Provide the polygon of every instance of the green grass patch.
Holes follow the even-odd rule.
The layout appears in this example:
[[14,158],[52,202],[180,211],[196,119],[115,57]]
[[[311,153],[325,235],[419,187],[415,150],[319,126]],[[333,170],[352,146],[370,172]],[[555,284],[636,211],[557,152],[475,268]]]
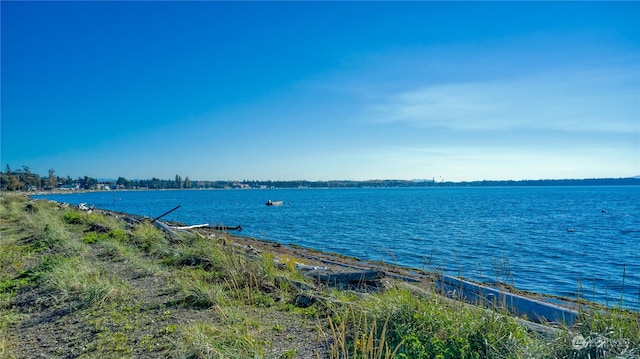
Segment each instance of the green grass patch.
[[94,305],[100,305],[124,299],[130,292],[130,290],[123,281],[99,269],[87,260],[81,257],[72,257],[63,261],[43,276],[44,285],[45,291],[51,300],[55,302],[68,301],[78,301],[82,307]]
[[165,256],[169,251],[169,241],[164,234],[150,223],[144,222],[138,225],[137,225],[132,234],[131,241],[140,249],[151,254],[159,256]]
[[180,339],[174,358],[227,358],[231,359],[262,358],[265,356],[264,347],[264,343],[254,337],[249,326],[246,321],[233,325],[216,325],[208,323],[197,323],[180,328]]
[[77,211],[73,210],[69,210],[63,215],[63,219],[65,223],[70,224],[83,224],[84,222],[82,216]]
[[105,233],[95,232],[87,232],[82,238],[82,242],[90,244],[106,241],[113,240],[122,242],[128,239],[128,235],[124,230],[120,229],[112,229]]
[[180,292],[184,299],[182,301],[184,305],[190,306],[196,308],[210,308],[214,306],[220,306],[229,305],[229,296],[223,285],[214,282],[210,273],[199,269],[187,269],[182,271],[182,275],[176,276],[174,280]]

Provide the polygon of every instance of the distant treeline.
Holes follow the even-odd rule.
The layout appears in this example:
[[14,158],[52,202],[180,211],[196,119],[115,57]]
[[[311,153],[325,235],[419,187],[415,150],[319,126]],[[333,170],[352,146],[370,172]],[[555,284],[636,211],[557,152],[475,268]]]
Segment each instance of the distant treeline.
[[640,185],[640,178],[636,177],[632,178],[579,179],[547,180],[510,180],[455,182],[438,182],[430,180],[378,180],[356,181],[345,180],[337,181],[256,181],[231,182],[216,182],[216,186],[233,186],[244,185],[250,188],[346,188],[408,187],[488,187],[511,186],[586,186],[609,185]]
[[640,178],[608,178],[606,179],[575,179],[553,180],[525,180],[489,181],[451,182],[438,182],[430,180],[376,180],[358,181],[348,180],[314,181],[299,180],[295,181],[217,181],[213,182],[205,181],[195,181],[200,184],[206,183],[206,185],[215,188],[334,188],[382,188],[437,187],[487,187],[510,186],[586,186],[609,185],[640,185]]
[[449,182],[437,183],[434,185],[444,187],[450,186],[461,187],[489,187],[512,186],[601,186],[640,185],[640,177],[633,177],[631,178],[603,178],[581,179],[556,179],[534,180],[507,180],[489,181],[485,180],[481,181],[463,182]]
[[25,166],[17,170],[12,170],[8,164],[4,172],[0,172],[0,190],[17,191],[65,190],[71,190],[120,189],[168,189],[197,188],[201,186],[197,181],[193,182],[187,177],[183,180],[181,176],[177,175],[174,180],[163,180],[155,178],[140,180],[129,180],[121,176],[116,180],[101,180],[87,176],[81,177],[74,179],[68,176],[64,177],[57,176],[54,169],[50,169],[47,175],[43,176],[32,172],[29,167]]
[[487,187],[510,186],[595,186],[608,185],[612,186],[629,185],[640,186],[640,177],[626,178],[561,179],[557,180],[490,180],[462,182],[437,182],[433,180],[369,180],[365,181],[343,180],[321,181],[293,180],[289,181],[252,181],[248,180],[238,181],[214,181],[190,180],[188,176],[183,179],[180,175],[176,175],[174,179],[135,179],[131,180],[121,177],[117,179],[101,180],[86,176],[75,179],[57,176],[52,168],[47,175],[41,176],[31,172],[30,168],[25,166],[18,170],[13,170],[7,165],[5,171],[0,173],[0,189],[12,191],[67,190],[118,189],[182,189],[227,188],[357,188],[410,187]]

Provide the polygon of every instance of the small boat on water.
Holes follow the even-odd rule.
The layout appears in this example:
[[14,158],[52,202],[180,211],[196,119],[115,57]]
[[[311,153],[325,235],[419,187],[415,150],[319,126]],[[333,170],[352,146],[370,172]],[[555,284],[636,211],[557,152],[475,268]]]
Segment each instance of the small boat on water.
[[284,202],[285,201],[279,200],[281,201],[275,201],[269,200],[266,202],[266,206],[282,206]]

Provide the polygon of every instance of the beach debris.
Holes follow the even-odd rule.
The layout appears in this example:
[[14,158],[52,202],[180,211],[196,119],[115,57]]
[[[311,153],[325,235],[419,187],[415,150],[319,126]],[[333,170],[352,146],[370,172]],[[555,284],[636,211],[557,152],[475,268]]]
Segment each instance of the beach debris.
[[259,249],[255,248],[250,245],[249,244],[246,248],[246,252],[250,254],[257,255],[261,253],[261,251]]
[[87,232],[91,232],[104,233],[108,233],[111,229],[105,225],[100,223],[93,223],[89,226],[90,227],[84,231]]
[[329,269],[325,266],[321,267],[317,266],[311,266],[296,262],[295,264],[295,268],[300,271],[320,270],[327,270]]
[[177,260],[177,264],[185,266],[189,266],[193,267],[200,266],[205,270],[210,271],[213,267],[212,261],[207,258],[199,256],[186,256]]
[[164,231],[173,235],[175,231],[174,230],[173,228],[165,223],[160,221],[155,220],[151,222],[157,227]]
[[372,288],[376,289],[382,287],[380,280],[385,277],[385,272],[375,269],[367,269],[365,270],[342,272],[334,272],[323,270],[313,270],[307,271],[304,275],[309,278],[313,279],[317,282],[333,287],[342,288]]
[[147,219],[158,227],[172,234],[175,234],[175,232],[182,232],[187,233],[193,229],[205,228],[224,231],[234,230],[237,231],[241,231],[242,229],[241,225],[235,226],[226,226],[222,225],[216,226],[212,226],[208,223],[191,225],[170,225],[160,222],[159,219],[182,207],[179,205],[168,211],[153,219]]
[[166,212],[155,218],[151,220],[152,223],[155,222],[161,218],[167,215],[181,207],[180,205],[179,205],[174,208]]
[[574,350],[581,350],[587,347],[588,345],[587,341],[586,340],[581,334],[578,334],[572,338],[572,346]]
[[309,307],[314,304],[319,300],[316,296],[309,293],[299,293],[293,298],[293,303],[296,307],[301,308],[305,308]]
[[233,243],[231,244],[247,254],[256,256],[260,254],[261,252],[260,250],[250,245],[245,245],[237,243]]
[[209,224],[207,223],[203,224],[201,224],[185,226],[174,226],[173,228],[181,230],[185,230],[198,228],[209,227]]
[[216,230],[227,231],[231,230],[238,231],[242,231],[242,227],[239,225],[234,227],[230,226],[227,226],[221,225],[219,226],[210,226],[209,228]]
[[[327,270],[329,269],[325,266],[321,267],[317,266],[312,266],[297,262],[294,262],[293,265],[295,269],[301,272],[309,271],[314,270]],[[290,265],[291,261],[284,259],[285,260],[278,258],[274,259],[274,264],[277,268],[281,269],[285,269],[286,268]]]
[[131,224],[131,225],[138,224],[140,221],[130,216],[124,216],[123,219],[126,223]]
[[86,203],[79,203],[77,206],[78,209],[84,211],[86,211],[90,213],[93,211],[94,207],[93,205],[89,206],[88,207]]

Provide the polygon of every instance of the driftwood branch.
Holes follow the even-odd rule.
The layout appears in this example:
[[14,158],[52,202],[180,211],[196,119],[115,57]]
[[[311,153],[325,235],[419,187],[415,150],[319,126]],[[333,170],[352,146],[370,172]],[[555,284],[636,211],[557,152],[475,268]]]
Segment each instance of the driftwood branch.
[[209,227],[209,226],[208,222],[207,224],[203,224],[186,226],[176,226],[172,228],[183,230],[192,229],[198,228]]
[[174,208],[166,212],[155,218],[151,221],[152,223],[157,221],[161,218],[167,215],[181,207],[180,205],[179,205]]
[[243,228],[239,225],[234,227],[232,226],[210,226],[209,228],[217,230],[225,231],[232,230],[241,231],[242,229]]

